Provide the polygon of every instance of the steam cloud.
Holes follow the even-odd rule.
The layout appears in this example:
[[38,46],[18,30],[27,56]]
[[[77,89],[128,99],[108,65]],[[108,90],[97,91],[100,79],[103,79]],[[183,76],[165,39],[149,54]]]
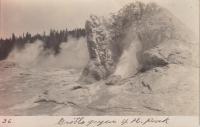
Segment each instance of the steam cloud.
[[140,52],[142,48],[141,42],[138,40],[137,36],[133,36],[134,30],[131,26],[128,31],[127,29],[126,36],[122,41],[123,47],[124,47],[123,52],[120,58],[118,63],[117,64],[116,71],[115,69],[114,75],[120,75],[122,78],[126,78],[133,75],[138,72],[138,71],[141,67],[138,60],[138,52]]
[[70,38],[69,37],[68,42],[65,42],[61,43],[60,47],[61,49],[60,53],[58,55],[54,55],[54,53],[50,50],[44,50],[43,42],[39,40],[33,43],[27,43],[25,46],[25,48],[20,50],[18,49],[17,48],[12,51],[7,59],[10,61],[14,62],[20,66],[25,67],[36,67],[40,68],[40,67],[44,68],[51,67],[60,67],[69,69],[72,68],[77,69],[81,69],[85,67],[89,59],[89,55],[88,53],[86,39],[84,38],[76,39]]

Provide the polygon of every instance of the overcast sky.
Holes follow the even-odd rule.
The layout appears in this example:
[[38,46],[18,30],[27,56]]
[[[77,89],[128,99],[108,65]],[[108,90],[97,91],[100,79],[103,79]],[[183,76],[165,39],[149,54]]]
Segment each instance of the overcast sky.
[[[19,35],[25,32],[29,32],[34,34],[37,33],[43,33],[43,31],[49,32],[51,28],[59,30],[67,28],[71,29],[79,27],[84,27],[85,21],[89,16],[90,14],[105,15],[109,14],[111,12],[115,12],[119,9],[124,5],[133,0],[0,0],[1,2],[0,15],[0,38],[10,37],[12,33]],[[153,1],[158,3],[158,4],[167,8],[192,30],[198,35],[199,23],[199,17],[198,19],[199,13],[198,7],[199,5],[198,0],[141,0],[145,2]]]

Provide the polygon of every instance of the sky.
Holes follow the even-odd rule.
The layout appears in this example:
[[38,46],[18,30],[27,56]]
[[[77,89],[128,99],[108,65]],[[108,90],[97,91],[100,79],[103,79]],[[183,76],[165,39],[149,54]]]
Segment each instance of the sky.
[[[85,21],[88,19],[89,15],[93,14],[101,16],[107,15],[112,12],[116,12],[126,4],[135,0],[0,0],[0,38],[5,38],[10,37],[13,32],[17,35],[22,35],[23,32],[28,32],[33,34],[47,32],[52,28],[57,30],[79,28],[79,27],[84,28]],[[138,0],[146,3],[151,2],[155,2],[160,5],[168,9],[185,24],[197,35],[199,30],[199,0]]]

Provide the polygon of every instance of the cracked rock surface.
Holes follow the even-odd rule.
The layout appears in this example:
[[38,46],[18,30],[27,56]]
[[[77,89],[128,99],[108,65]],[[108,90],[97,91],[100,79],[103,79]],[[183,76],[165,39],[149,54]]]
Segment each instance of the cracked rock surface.
[[[198,115],[198,80],[193,80],[198,78],[198,69],[191,66],[186,68],[184,65],[170,64],[168,66],[162,67],[157,67],[147,71],[144,73],[139,73],[135,76],[125,79],[119,81],[117,85],[107,85],[105,81],[100,81],[93,84],[87,85],[81,85],[78,83],[63,85],[63,83],[57,84],[48,85],[44,87],[34,88],[24,88],[29,91],[29,97],[27,97],[16,104],[14,106],[10,105],[8,109],[0,112],[1,114],[24,115]],[[16,93],[12,96],[18,95],[18,99],[20,93]],[[6,98],[12,98],[5,95]],[[37,89],[36,93],[33,92]],[[40,89],[40,92],[37,90]]]

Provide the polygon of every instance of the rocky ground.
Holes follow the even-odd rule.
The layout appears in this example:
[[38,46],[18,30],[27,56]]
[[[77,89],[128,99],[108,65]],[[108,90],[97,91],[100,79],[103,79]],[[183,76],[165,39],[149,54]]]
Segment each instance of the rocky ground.
[[1,62],[1,77],[0,88],[1,106],[0,114],[3,115],[198,115],[198,97],[199,93],[198,88],[198,73],[199,69],[197,67],[172,64],[165,67],[157,67],[144,73],[140,73],[132,77],[120,81],[114,82],[113,79],[111,84],[109,80],[105,81],[101,81],[88,85],[84,85],[76,81],[81,73],[74,70],[69,70],[69,71],[58,69],[46,71],[40,71],[26,70],[22,71],[16,70],[14,63],[7,63]]
[[67,70],[63,68],[40,68],[22,67],[17,64],[14,63],[6,60],[7,61],[1,61],[0,64],[0,101],[1,99],[0,108],[0,114],[3,115],[45,115],[50,114],[54,107],[55,106],[56,107],[57,105],[53,103],[48,104],[42,103],[41,105],[36,103],[35,102],[39,96],[43,94],[43,93],[46,94],[48,88],[55,85],[55,89],[60,84],[64,86],[76,81],[80,75],[80,71],[69,69],[71,70]]

